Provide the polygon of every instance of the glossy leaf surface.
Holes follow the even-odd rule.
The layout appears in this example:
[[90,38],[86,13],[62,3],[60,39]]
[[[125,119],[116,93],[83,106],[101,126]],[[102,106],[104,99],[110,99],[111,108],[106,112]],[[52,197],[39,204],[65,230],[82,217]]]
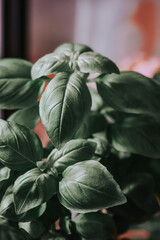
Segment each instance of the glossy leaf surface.
[[59,149],[69,140],[71,139],[73,135],[81,125],[89,111],[91,106],[91,99],[89,91],[87,87],[81,74],[77,72],[70,75],[71,74],[64,72],[66,73],[61,73],[57,74],[55,78],[49,83],[40,101],[40,114],[43,125],[44,125],[48,135],[51,139],[55,147]]
[[92,51],[92,50],[89,46],[79,43],[63,43],[54,50],[54,53],[59,54],[64,53],[66,55],[70,55],[76,52],[80,54],[84,52]]
[[31,221],[38,218],[39,217],[43,214],[46,208],[46,203],[44,203],[41,205],[26,212],[19,215],[18,216],[15,212],[14,204],[13,191],[12,192],[13,186],[11,185],[12,186],[8,187],[5,193],[1,202],[0,209],[0,215],[8,219],[12,219],[10,220],[15,221],[26,222]]
[[0,98],[0,109],[20,109],[18,108],[28,107],[29,105],[33,105],[37,100],[44,87],[44,83],[42,80],[32,81],[30,71],[31,71],[32,63],[29,62],[21,59],[11,58],[3,58],[5,59],[0,59],[0,89],[1,93]]
[[32,221],[24,223],[20,222],[19,225],[20,228],[25,230],[32,238],[32,239],[36,239],[40,237],[45,230],[45,229],[41,222],[36,220],[35,220],[33,221]]
[[62,205],[69,209],[80,213],[84,213],[97,211],[101,209],[125,203],[126,200],[120,189],[118,185],[115,181],[112,176],[105,167],[96,161],[91,160],[78,163],[69,167],[64,171],[62,175],[63,177],[59,184],[59,199]]
[[89,138],[88,140],[92,142],[96,143],[96,147],[95,154],[100,156],[104,156],[108,153],[109,149],[109,144],[106,139],[103,139],[99,137],[95,137],[93,138]]
[[98,91],[101,96],[108,106],[114,109],[119,111],[131,113],[142,114],[157,115],[160,109],[159,105],[160,93],[160,83],[153,79],[146,77],[141,74],[136,72],[121,72],[119,75],[115,74],[107,75],[103,75],[97,78],[97,85]]
[[14,199],[16,214],[20,214],[25,212],[38,206],[50,199],[52,196],[56,194],[57,190],[57,186],[58,184],[53,172],[52,171],[42,172],[37,168],[35,168],[31,170],[20,176],[15,182],[13,187]]
[[79,71],[86,73],[102,73],[100,74],[109,73],[119,73],[119,70],[115,63],[113,62],[109,59],[98,53],[94,52],[85,52],[80,55],[78,59],[78,63]]
[[51,165],[52,165],[56,168],[59,173],[62,173],[67,167],[76,163],[82,161],[90,159],[93,155],[95,151],[96,147],[96,143],[82,139],[78,139],[76,140],[72,140],[65,144],[64,147],[59,150],[59,151],[56,149],[53,150],[48,157],[47,161],[49,161]]
[[35,79],[39,78],[43,76],[47,76],[52,74],[56,74],[60,72],[69,72],[80,71],[84,73],[110,73],[114,72],[115,73],[119,73],[118,67],[112,61],[98,53],[92,51],[92,49],[87,46],[83,44],[75,43],[65,43],[56,48],[53,52],[46,55],[41,58],[33,65],[32,70],[32,78]]
[[0,164],[0,189],[4,186],[2,185],[6,185],[5,184],[9,179],[11,174],[11,170],[9,168],[2,165],[2,167]]
[[42,145],[39,138],[38,137],[33,131],[29,129],[24,126],[17,124],[13,122],[8,122],[4,120],[0,119],[0,162],[4,164],[6,166],[14,170],[23,170],[28,168],[32,168],[36,165],[36,161],[38,161],[42,160],[43,154],[43,150]]
[[92,51],[92,49],[87,46],[83,44],[75,43],[64,43],[55,49],[53,52],[46,55],[41,58],[33,65],[32,72],[32,78],[34,79],[38,78],[42,76],[47,76],[52,74],[56,74],[60,72],[72,72],[79,69],[77,67],[77,60],[80,54],[87,51]]

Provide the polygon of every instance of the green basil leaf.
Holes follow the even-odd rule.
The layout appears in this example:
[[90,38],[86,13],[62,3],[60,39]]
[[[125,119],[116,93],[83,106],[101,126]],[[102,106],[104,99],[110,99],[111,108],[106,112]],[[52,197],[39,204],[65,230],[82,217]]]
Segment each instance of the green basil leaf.
[[1,59],[0,60],[0,74],[1,78],[12,78],[19,77],[30,78],[31,74],[30,72],[33,64],[30,62],[23,59],[17,58],[3,58]]
[[78,139],[76,140],[72,140],[65,144],[64,147],[59,150],[59,151],[56,149],[53,150],[48,157],[47,161],[49,161],[51,165],[52,165],[57,169],[58,173],[62,173],[67,167],[81,161],[90,159],[93,155],[95,151],[96,147],[96,144],[93,142],[82,139]]
[[92,51],[92,49],[86,45],[79,43],[64,43],[62,44],[56,48],[53,52],[57,54],[62,54],[62,53],[68,56],[73,55],[71,54],[75,55],[73,54],[78,53],[80,54],[84,52]]
[[85,161],[76,164],[69,167],[64,171],[62,175],[63,177],[59,184],[59,194],[58,196],[61,204],[67,208],[75,211],[80,213],[84,213],[97,211],[101,209],[125,203],[126,200],[120,189],[118,185],[115,181],[112,176],[104,166],[98,162],[93,160]]
[[160,123],[154,119],[141,115],[136,116],[128,114],[124,116],[122,115],[121,121],[120,121],[116,123],[112,124],[110,129],[111,141],[112,146],[118,151],[134,153],[142,155],[149,157],[158,158],[160,157]]
[[37,103],[33,105],[33,106],[22,109],[17,111],[11,115],[10,116],[7,120],[9,121],[13,121],[17,123],[25,126],[29,128],[34,129],[40,120],[39,111],[39,104]]
[[8,187],[4,195],[0,205],[0,215],[2,216],[10,219],[14,219],[16,215],[15,213],[13,201],[13,194],[12,190],[13,186],[12,185]]
[[1,215],[6,218],[10,219],[13,221],[27,222],[36,219],[42,215],[46,209],[46,203],[44,203],[37,207],[30,210],[19,215],[18,216],[15,212],[14,204],[13,191],[13,187],[12,185],[8,187],[5,193],[1,202],[0,209],[0,215]]
[[5,165],[1,164],[0,165],[0,201],[2,201],[2,200],[7,188],[12,184],[15,179],[14,176],[13,172],[8,168],[3,166]]
[[115,63],[98,53],[92,51],[92,49],[85,45],[77,43],[66,43],[61,45],[57,48],[53,52],[46,55],[41,58],[33,65],[32,70],[32,78],[35,79],[39,78],[43,76],[47,76],[52,74],[56,74],[59,72],[69,72],[80,71],[84,73],[119,73],[119,70]]
[[150,174],[146,173],[140,173],[136,172],[138,173],[133,173],[128,176],[125,180],[121,186],[122,186],[122,190],[125,195],[129,198],[141,209],[147,213],[152,214],[153,214],[159,211],[160,209],[160,207],[154,193],[154,182],[153,178]]
[[159,105],[160,93],[160,83],[153,79],[146,77],[139,73],[135,72],[121,72],[119,75],[115,74],[107,75],[103,75],[97,78],[97,85],[98,91],[101,96],[108,106],[116,110],[124,112],[140,114],[147,114],[156,116],[160,109]]
[[109,149],[110,149],[109,144],[106,139],[99,138],[97,137],[86,139],[92,142],[96,143],[96,147],[95,154],[99,156],[104,156],[108,155]]
[[104,102],[103,100],[97,91],[97,90],[91,87],[89,87],[89,89],[91,96],[92,100],[92,104],[91,111],[100,111],[104,106]]
[[47,76],[52,74],[56,74],[60,72],[72,72],[76,70],[78,70],[77,61],[78,58],[81,53],[88,51],[92,51],[92,49],[85,45],[77,43],[64,43],[58,47],[51,53],[46,55],[41,58],[33,65],[32,70],[32,79],[36,79],[43,76]]
[[109,59],[98,53],[89,51],[91,52],[85,52],[81,54],[78,58],[77,65],[78,63],[79,71],[86,73],[98,73],[102,74],[107,73],[115,73],[119,74],[119,70],[115,63]]
[[0,169],[0,190],[2,188],[9,179],[10,178],[11,170],[7,167],[1,166]]
[[90,113],[86,118],[86,119],[81,125],[81,126],[78,130],[74,136],[74,138],[87,138],[91,137],[91,135],[97,132],[99,132],[105,130],[107,122],[106,121],[105,116],[100,113],[94,112],[90,112]]
[[103,214],[99,212],[95,213],[78,214],[72,221],[78,234],[84,239],[92,240],[107,240],[116,239],[115,229],[116,229],[113,219],[107,214]]
[[59,149],[69,140],[70,140],[84,120],[90,109],[91,105],[91,99],[89,91],[80,73],[76,73],[70,74],[65,72],[57,74],[55,78],[50,82],[46,88],[45,92],[44,92],[40,101],[40,114],[43,125],[44,125],[48,135],[51,139],[55,147]]
[[31,79],[31,75],[30,73],[32,65],[30,62],[21,59],[11,58],[8,58],[4,59],[0,59],[0,89],[1,93],[0,98],[0,109],[17,109],[25,107],[28,107],[29,105],[33,105],[37,100],[44,87],[44,81],[38,81],[40,80],[32,81]]
[[35,168],[31,170],[20,176],[15,182],[13,187],[14,199],[16,214],[20,214],[34,208],[47,201],[57,192],[57,186],[58,184],[56,179],[54,175],[51,171],[43,172],[42,172],[37,168]]
[[[48,171],[50,167],[48,161],[38,161],[36,164],[40,171],[45,172],[47,169]],[[55,169],[55,171],[56,171],[56,170]]]
[[33,221],[24,223],[20,222],[19,222],[18,226],[19,224],[20,229],[24,229],[32,238],[32,239],[36,239],[38,238],[44,233],[45,229],[45,228],[42,223],[36,220]]
[[42,160],[43,154],[43,150],[41,142],[37,135],[31,130],[27,128],[24,126],[17,124],[13,122],[8,122],[4,120],[0,119],[0,162],[4,164],[6,166],[14,170],[18,171],[35,167],[36,163],[36,161],[38,161]]
[[65,54],[59,55],[54,54],[56,53],[49,53],[41,58],[33,65],[31,73],[32,75],[32,79],[34,80],[43,76],[49,76],[47,75],[57,74],[57,73],[66,71],[67,72],[71,72],[71,71],[68,65],[69,60],[69,56],[63,55]]
[[42,215],[43,215],[46,209],[46,203],[44,203],[30,210],[19,215],[17,215],[18,217],[18,221],[23,222],[27,222],[32,221],[38,218]]

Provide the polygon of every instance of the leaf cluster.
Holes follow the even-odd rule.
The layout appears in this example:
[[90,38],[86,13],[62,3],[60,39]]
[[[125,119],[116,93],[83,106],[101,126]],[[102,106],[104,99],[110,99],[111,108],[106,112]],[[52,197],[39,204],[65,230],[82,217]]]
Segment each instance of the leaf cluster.
[[[21,59],[0,59],[0,108],[17,110],[6,120],[0,119],[0,239],[53,240],[105,240],[118,239],[118,235],[127,230],[132,224],[142,222],[151,217],[160,210],[159,205],[160,183],[160,131],[159,114],[160,82],[155,78],[150,79],[136,72],[120,72],[115,63],[85,45],[76,43],[65,43],[56,48],[53,52],[42,57],[34,64]],[[50,140],[49,144],[44,148],[40,139],[33,130],[41,119]],[[90,78],[91,73],[98,73],[98,77]],[[88,82],[92,82],[92,87],[88,86]],[[47,77],[54,74],[53,78]],[[47,83],[47,87],[43,90]]]

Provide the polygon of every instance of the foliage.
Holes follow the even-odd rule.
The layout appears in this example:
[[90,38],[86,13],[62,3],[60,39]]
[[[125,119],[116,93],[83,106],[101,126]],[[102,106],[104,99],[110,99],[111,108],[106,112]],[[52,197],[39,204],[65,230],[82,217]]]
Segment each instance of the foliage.
[[[122,233],[149,218],[144,227],[151,226],[154,221],[153,215],[160,211],[158,199],[160,192],[160,127],[159,118],[160,83],[155,78],[150,79],[136,72],[120,72],[116,64],[104,56],[93,51],[90,47],[76,43],[65,43],[56,48],[53,52],[42,57],[34,64],[22,59],[0,59],[0,109],[15,109],[7,121],[0,119],[0,239],[53,240],[112,240],[121,239]],[[41,140],[33,130],[41,119],[50,140],[47,146],[43,149]],[[98,73],[97,78],[89,78],[90,73]],[[94,82],[93,88],[88,86],[88,82]],[[55,74],[52,79],[47,76]],[[154,225],[151,229],[154,236]],[[47,81],[47,87],[42,91]]]

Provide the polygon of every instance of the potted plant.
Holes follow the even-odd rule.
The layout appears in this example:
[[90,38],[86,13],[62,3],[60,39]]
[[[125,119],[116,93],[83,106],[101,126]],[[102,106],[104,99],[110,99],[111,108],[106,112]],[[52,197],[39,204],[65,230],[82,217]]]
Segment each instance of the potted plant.
[[[0,223],[0,239],[26,239],[49,240],[57,239],[90,240],[123,239],[122,233],[128,229],[132,223],[142,222],[149,219],[160,210],[158,200],[160,189],[159,181],[160,177],[160,129],[159,114],[160,84],[157,79],[150,79],[136,72],[120,72],[115,63],[85,45],[76,43],[63,43],[52,52],[42,57],[34,64],[22,59],[7,58],[0,60],[0,109],[12,109],[17,110],[6,120],[0,120]],[[43,147],[40,139],[33,130],[41,119],[50,140],[47,146]],[[52,74],[53,78],[49,78]]]

